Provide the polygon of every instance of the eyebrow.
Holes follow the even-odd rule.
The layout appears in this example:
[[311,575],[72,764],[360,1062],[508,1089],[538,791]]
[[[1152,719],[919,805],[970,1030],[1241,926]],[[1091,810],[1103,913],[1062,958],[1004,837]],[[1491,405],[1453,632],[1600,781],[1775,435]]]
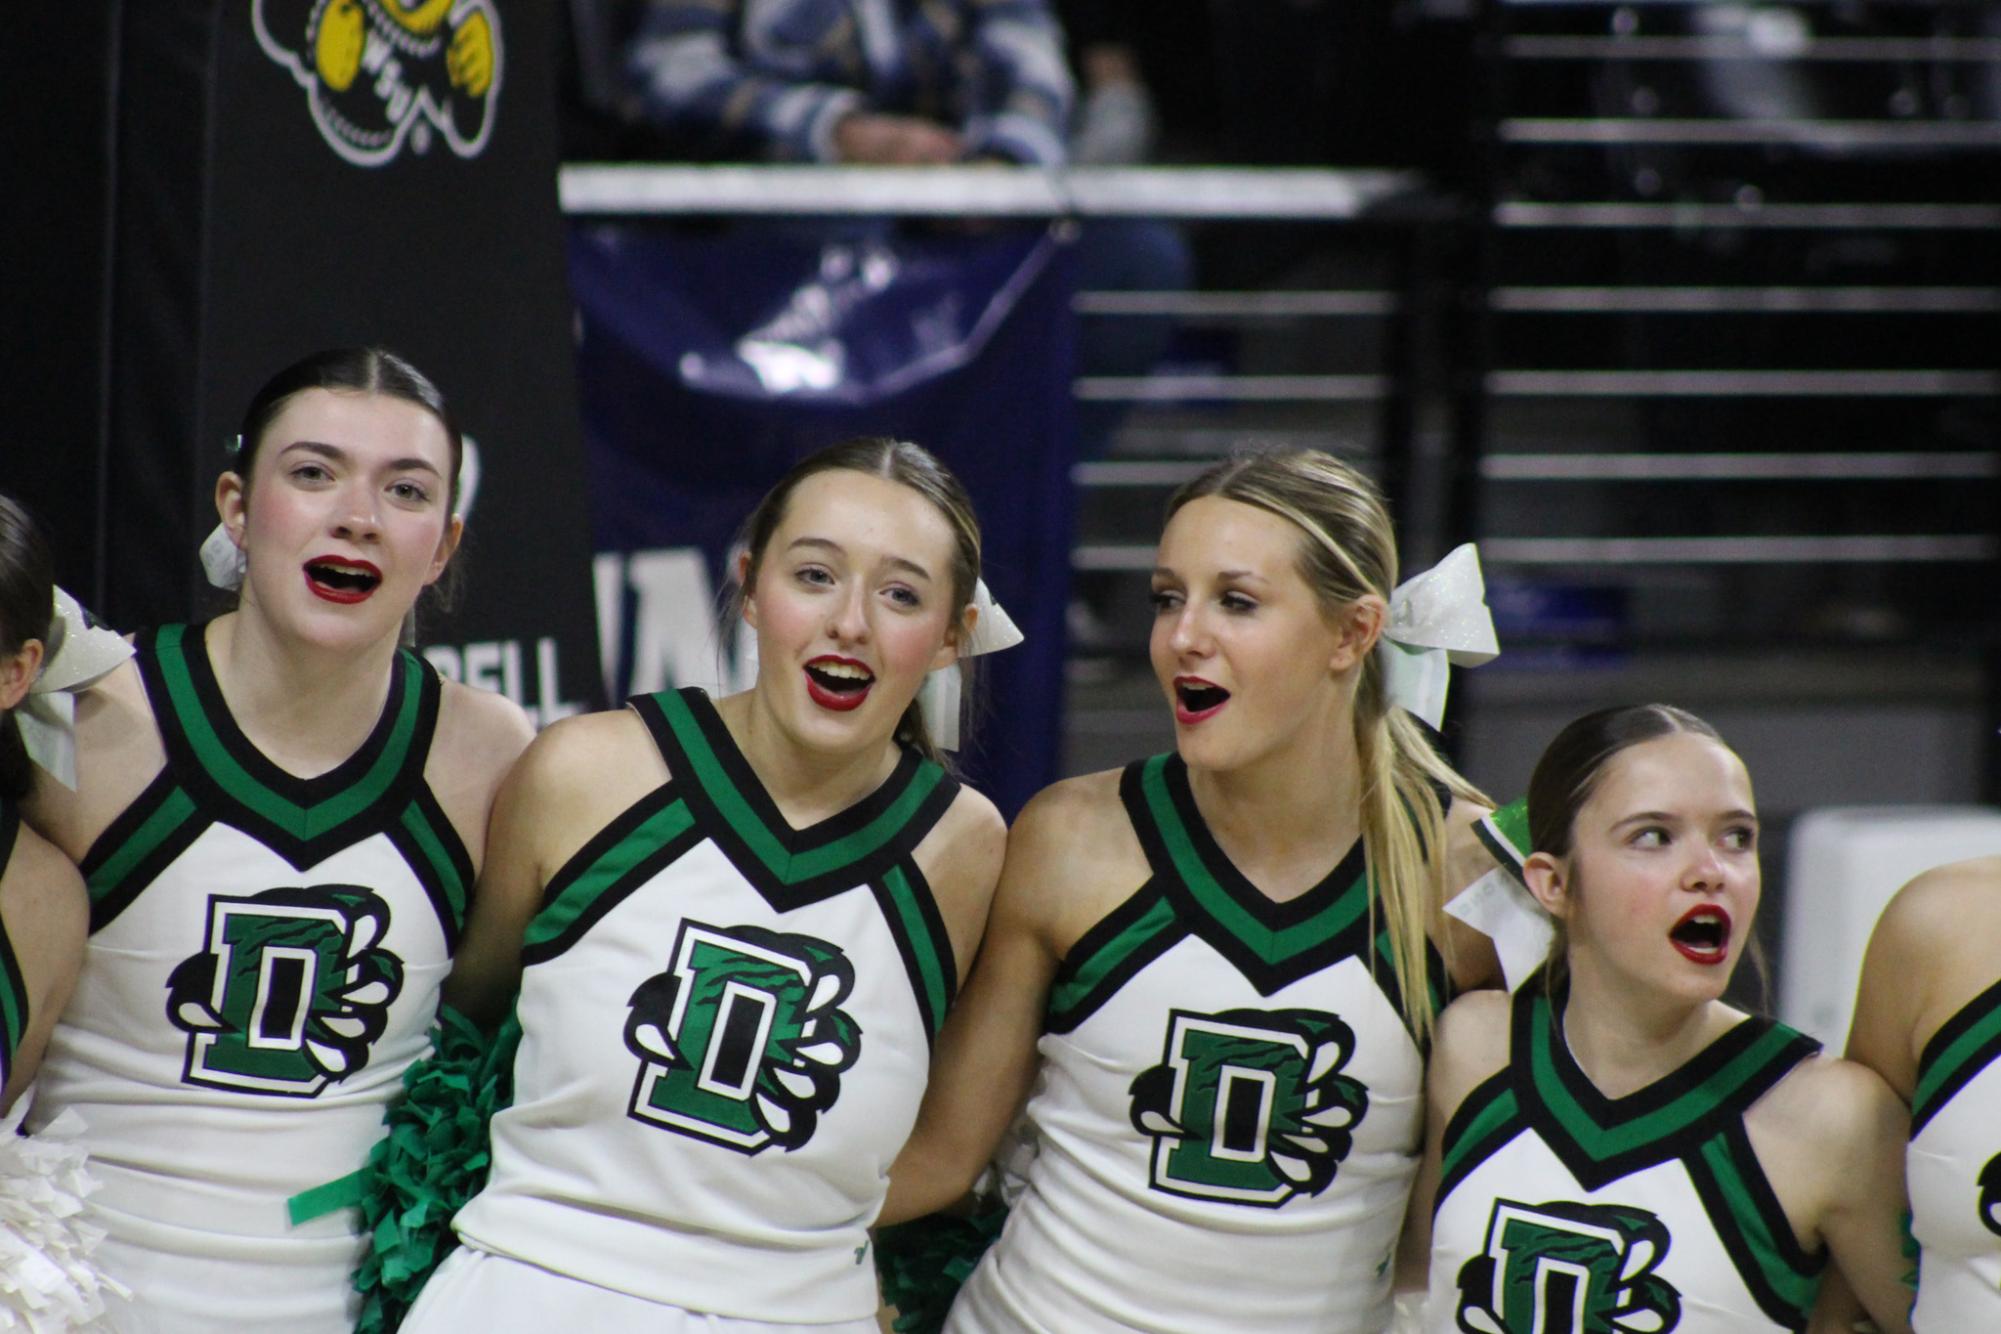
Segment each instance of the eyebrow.
[[[1640,822],[1663,823],[1675,823],[1680,817],[1667,812],[1657,811],[1643,811],[1624,817],[1614,823],[1614,828]],[[1755,812],[1740,808],[1735,808],[1730,810],[1719,812],[1715,818],[1748,820],[1755,823],[1759,820]]]
[[[329,443],[307,440],[300,440],[288,444],[280,450],[281,454],[299,451],[334,461],[345,462],[350,459],[349,453],[340,447]],[[431,462],[421,457],[412,456],[391,460],[387,466],[394,471],[425,471],[442,478],[440,470]]]
[[[818,549],[845,556],[845,549],[838,543],[830,539],[812,536],[804,536],[794,539],[788,546],[788,550],[804,547]],[[906,571],[927,582],[934,580],[931,572],[919,563],[900,556],[890,555],[885,558],[889,566]]]
[[[1269,582],[1266,576],[1250,570],[1222,570],[1215,573],[1215,578],[1219,581],[1244,581]],[[1182,577],[1170,567],[1156,565],[1152,572],[1153,577],[1178,580]]]

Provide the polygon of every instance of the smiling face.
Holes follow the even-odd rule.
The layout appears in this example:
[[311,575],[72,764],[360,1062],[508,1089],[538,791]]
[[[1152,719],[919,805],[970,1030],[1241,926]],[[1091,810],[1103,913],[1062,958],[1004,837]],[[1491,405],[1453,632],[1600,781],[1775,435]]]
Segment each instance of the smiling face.
[[1762,884],[1756,848],[1758,825],[1749,777],[1737,755],[1710,737],[1675,732],[1630,746],[1607,761],[1586,801],[1576,811],[1569,854],[1558,859],[1538,852],[1528,867],[1539,898],[1567,924],[1569,965],[1574,976],[1601,986],[1666,993],[1691,1002],[1720,998],[1749,940]]
[[952,664],[962,611],[953,586],[954,535],[949,521],[927,498],[903,484],[847,469],[816,473],[797,483],[750,576],[743,617],[756,630],[759,658],[758,695],[782,728],[807,747],[838,752],[886,742],[930,670]]
[[1152,583],[1155,617],[1149,646],[1152,665],[1176,719],[1177,749],[1189,765],[1219,770],[1244,767],[1324,728],[1348,725],[1357,673],[1381,628],[1381,599],[1366,597],[1331,614],[1300,571],[1302,533],[1293,523],[1264,509],[1220,497],[1203,495],[1176,510],[1163,533]]
[[311,388],[293,396],[266,427],[255,449],[250,479],[226,472],[217,485],[217,504],[225,526],[248,559],[240,607],[286,635],[321,647],[355,649],[395,636],[421,591],[441,575],[459,539],[460,525],[449,513],[451,445],[443,425],[428,409],[399,397]]

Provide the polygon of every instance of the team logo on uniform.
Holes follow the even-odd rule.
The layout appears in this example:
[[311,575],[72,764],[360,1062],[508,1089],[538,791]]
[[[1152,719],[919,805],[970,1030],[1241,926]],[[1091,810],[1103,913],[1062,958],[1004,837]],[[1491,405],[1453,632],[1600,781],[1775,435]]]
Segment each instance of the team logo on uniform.
[[1679,1324],[1679,1290],[1655,1272],[1670,1248],[1669,1231],[1655,1214],[1635,1208],[1555,1202],[1534,1206],[1498,1199],[1490,1218],[1484,1253],[1469,1260],[1459,1271],[1458,1327],[1469,1334],[1665,1334]]
[[1980,1191],[1978,1206],[1979,1219],[1984,1227],[1997,1235],[2001,1235],[2001,1154],[1997,1154],[1983,1169],[1978,1180]]
[[176,965],[168,980],[167,1018],[189,1035],[183,1075],[184,1083],[257,1094],[309,1097],[365,1066],[403,984],[404,962],[380,944],[390,925],[389,904],[366,888],[344,885],[273,889],[250,897],[211,896],[208,905],[205,949]]
[[648,978],[633,993],[624,1035],[627,1047],[642,1063],[628,1112],[632,1118],[752,1155],[772,1145],[795,1150],[810,1141],[820,1115],[837,1102],[841,1075],[854,1064],[860,1052],[861,1026],[839,1007],[854,987],[853,965],[838,947],[810,936],[775,932],[752,926],[722,928],[684,920],[667,971]]
[[1171,1015],[1162,1063],[1141,1073],[1130,1086],[1132,1125],[1156,1141],[1149,1175],[1152,1188],[1182,1196],[1274,1208],[1301,1194],[1316,1195],[1332,1182],[1352,1146],[1352,1134],[1369,1107],[1367,1086],[1341,1072],[1354,1051],[1353,1031],[1335,1015],[1300,1009],[1269,1011],[1238,1009],[1209,1015],[1175,1010]]
[[379,166],[394,159],[407,141],[415,152],[427,152],[435,135],[460,157],[472,158],[484,149],[493,127],[503,68],[501,28],[492,0],[253,0],[252,21],[259,43],[270,59],[287,68],[306,93],[310,112],[324,139],[343,159],[360,166]]

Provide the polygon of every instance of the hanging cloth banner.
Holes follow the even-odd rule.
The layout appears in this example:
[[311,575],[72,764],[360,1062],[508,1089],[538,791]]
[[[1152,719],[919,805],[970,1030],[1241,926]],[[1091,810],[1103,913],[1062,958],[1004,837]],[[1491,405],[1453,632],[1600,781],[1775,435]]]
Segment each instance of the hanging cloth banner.
[[983,524],[985,580],[1027,637],[1023,645],[981,660],[976,720],[961,758],[969,777],[1010,813],[1055,775],[1062,714],[1063,621],[1069,583],[1072,340],[1069,247],[1044,226],[976,236],[901,231],[885,225],[750,224],[695,233],[659,225],[573,224],[570,281],[581,324],[578,365],[597,546],[601,645],[613,696],[693,683],[730,690],[744,685],[739,659],[717,649],[711,632],[731,540],[762,494],[798,459],[849,436],[889,434],[935,451],[966,483]]

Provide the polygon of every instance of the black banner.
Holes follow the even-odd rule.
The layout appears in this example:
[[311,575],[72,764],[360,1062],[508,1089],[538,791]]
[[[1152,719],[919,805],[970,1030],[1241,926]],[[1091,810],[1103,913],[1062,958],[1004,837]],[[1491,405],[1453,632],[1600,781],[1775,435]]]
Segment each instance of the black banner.
[[[512,695],[546,722],[599,699],[588,533],[555,176],[553,6],[527,0],[129,0],[101,27],[69,22],[71,34],[104,46],[63,57],[107,69],[105,212],[97,237],[68,241],[70,264],[93,241],[102,257],[102,315],[94,322],[65,311],[70,328],[102,330],[102,429],[52,486],[51,469],[23,470],[21,487],[55,527],[89,526],[89,546],[64,533],[65,571],[120,628],[184,617],[210,605],[193,552],[215,520],[211,491],[244,402],[273,370],[321,346],[377,342],[404,353],[442,386],[473,445],[475,465],[460,607],[423,628],[429,654],[445,671]],[[64,416],[83,428],[98,405],[78,402]],[[61,171],[53,153],[37,155],[36,172]]]

